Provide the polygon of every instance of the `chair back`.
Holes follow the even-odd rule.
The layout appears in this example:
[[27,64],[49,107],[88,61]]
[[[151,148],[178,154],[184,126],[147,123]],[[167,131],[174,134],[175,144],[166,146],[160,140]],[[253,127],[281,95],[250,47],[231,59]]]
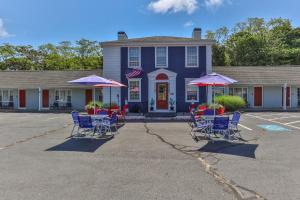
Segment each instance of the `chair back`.
[[229,117],[215,117],[214,119],[213,126],[213,130],[218,130],[222,131],[223,130],[227,130],[229,127]]
[[97,115],[108,115],[108,111],[106,110],[100,109],[102,110],[98,110],[97,113]]
[[238,125],[240,118],[241,115],[240,112],[234,112],[233,115],[231,122],[232,124],[237,125]]
[[110,119],[110,123],[112,124],[117,123],[118,120],[117,115],[115,112],[113,112]]
[[214,115],[214,110],[210,109],[206,109],[205,111],[204,109],[203,115]]
[[78,116],[79,118],[79,112],[77,111],[72,111],[71,113],[73,121],[75,125],[78,125],[79,123]]
[[91,116],[78,116],[79,126],[81,128],[93,128],[93,126]]

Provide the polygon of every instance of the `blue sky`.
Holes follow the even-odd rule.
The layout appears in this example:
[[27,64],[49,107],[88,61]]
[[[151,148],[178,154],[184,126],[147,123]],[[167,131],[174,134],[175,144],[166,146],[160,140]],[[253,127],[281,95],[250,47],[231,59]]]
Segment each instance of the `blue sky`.
[[268,19],[277,17],[290,18],[294,26],[300,26],[300,0],[198,0],[0,0],[0,43],[25,44],[37,45],[50,42],[57,43],[64,40],[75,41],[81,38],[85,38],[100,41],[112,40],[116,39],[116,32],[123,29],[129,37],[139,37],[157,35],[190,36],[194,26],[201,27],[203,31],[215,29],[225,25],[231,27],[237,22],[243,21],[249,17],[262,17]]

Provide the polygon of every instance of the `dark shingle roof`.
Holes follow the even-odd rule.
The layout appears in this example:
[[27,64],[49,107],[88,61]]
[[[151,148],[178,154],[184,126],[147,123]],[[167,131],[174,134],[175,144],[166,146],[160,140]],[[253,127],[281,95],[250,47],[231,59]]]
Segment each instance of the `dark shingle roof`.
[[168,43],[172,44],[172,43],[176,44],[181,43],[204,43],[202,44],[210,43],[214,43],[214,40],[205,39],[197,40],[192,38],[182,37],[164,36],[154,36],[150,37],[134,38],[131,39],[121,40],[108,41],[100,43],[104,46],[107,45],[124,45],[132,43],[137,43],[156,44],[161,44]]
[[266,85],[283,84],[286,83],[294,85],[300,85],[300,66],[235,66],[233,67],[224,66],[220,67],[213,67],[213,71],[218,73],[232,78],[239,82],[235,84],[243,84],[247,85],[248,84],[253,85],[257,84]]
[[67,70],[63,71],[0,71],[0,88],[22,88],[26,89],[33,88],[75,88],[84,87],[84,86],[72,84],[68,83],[68,81],[80,78],[86,76],[95,74],[101,76],[102,72],[101,70],[80,70],[76,71]]

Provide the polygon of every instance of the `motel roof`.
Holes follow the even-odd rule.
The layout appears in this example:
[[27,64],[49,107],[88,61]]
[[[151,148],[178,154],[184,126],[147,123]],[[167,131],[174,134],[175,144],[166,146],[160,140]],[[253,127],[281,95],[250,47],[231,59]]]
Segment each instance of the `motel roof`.
[[213,67],[213,71],[220,74],[227,76],[234,79],[238,81],[235,85],[281,85],[285,83],[292,85],[300,85],[300,65],[289,65],[285,66],[221,66]]
[[95,74],[101,76],[102,72],[101,70],[65,70],[61,71],[0,71],[0,88],[8,88],[12,89],[17,88],[22,89],[43,88],[82,88],[86,86],[72,84],[68,83],[68,81]]

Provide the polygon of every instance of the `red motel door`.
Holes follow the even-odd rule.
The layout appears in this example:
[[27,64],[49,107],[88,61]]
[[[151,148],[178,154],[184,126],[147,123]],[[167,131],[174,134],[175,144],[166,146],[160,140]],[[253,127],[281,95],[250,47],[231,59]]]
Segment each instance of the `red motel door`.
[[[286,106],[290,106],[290,87],[287,87],[286,90]],[[284,87],[282,87],[282,107],[283,105],[284,100],[283,97],[284,91]]]
[[48,108],[49,106],[49,90],[43,90],[42,95],[42,104],[43,108]]
[[19,107],[21,108],[25,108],[26,106],[26,90],[19,90]]
[[168,109],[168,83],[156,83],[156,105],[157,109]]
[[262,87],[254,87],[254,106],[259,107],[263,106],[262,105]]
[[85,90],[85,94],[86,104],[87,104],[92,101],[93,101],[92,93],[92,89],[87,89]]

